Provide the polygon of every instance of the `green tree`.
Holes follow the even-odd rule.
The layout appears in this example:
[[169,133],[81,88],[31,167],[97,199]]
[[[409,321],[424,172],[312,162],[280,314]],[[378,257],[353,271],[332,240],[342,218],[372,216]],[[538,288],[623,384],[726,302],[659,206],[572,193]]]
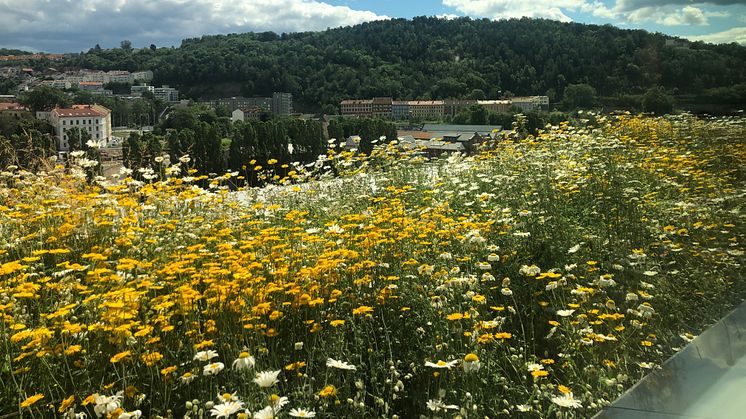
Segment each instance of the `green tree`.
[[70,151],[75,151],[79,150],[86,151],[89,149],[87,142],[92,138],[89,132],[79,127],[74,127],[67,130],[65,135],[67,136]]
[[582,83],[580,84],[572,84],[568,85],[564,92],[563,103],[567,109],[590,108],[596,105],[597,97],[596,89],[588,84]]
[[484,91],[481,89],[473,89],[471,93],[469,94],[468,99],[481,100],[482,100],[486,99],[486,95]]
[[48,111],[56,107],[69,107],[72,103],[62,90],[46,86],[40,86],[26,93],[19,97],[19,102],[28,108],[34,113],[41,111]]
[[649,112],[661,115],[672,112],[674,102],[672,97],[666,93],[665,89],[660,86],[656,86],[647,90],[643,97],[642,102],[643,109],[645,112]]
[[469,109],[470,121],[468,123],[478,125],[484,125],[488,123],[488,113],[485,107],[480,105],[472,105]]

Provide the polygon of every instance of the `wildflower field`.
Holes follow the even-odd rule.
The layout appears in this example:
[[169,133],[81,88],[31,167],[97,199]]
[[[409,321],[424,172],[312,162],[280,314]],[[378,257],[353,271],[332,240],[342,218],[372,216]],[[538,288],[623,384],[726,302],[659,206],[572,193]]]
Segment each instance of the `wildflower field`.
[[[189,173],[189,158],[148,174],[149,181],[87,182],[82,172],[58,167],[37,175],[5,167],[0,175],[0,414],[33,417],[214,417],[416,418],[421,417],[590,417],[746,297],[743,266],[746,118],[609,116],[584,114],[582,120],[549,128],[535,137],[514,135],[486,144],[480,154],[428,160],[386,143],[366,157],[332,149],[311,168],[298,168],[270,187],[231,189],[236,172],[210,179]],[[264,162],[263,175],[272,178],[273,162]]]

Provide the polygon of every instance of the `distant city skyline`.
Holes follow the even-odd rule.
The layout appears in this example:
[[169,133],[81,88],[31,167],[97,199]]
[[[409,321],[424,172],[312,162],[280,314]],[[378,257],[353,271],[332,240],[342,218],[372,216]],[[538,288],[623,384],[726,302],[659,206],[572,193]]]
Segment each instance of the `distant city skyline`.
[[598,24],[611,24],[621,28],[640,29],[714,43],[737,42],[746,45],[746,0],[653,0],[534,0],[530,2],[505,0],[420,0],[412,1],[390,0],[159,0],[88,0],[82,1],[0,0],[0,47],[56,53],[87,51],[97,44],[104,48],[118,47],[123,39],[130,40],[136,49],[154,44],[159,47],[179,46],[182,39],[219,34],[271,31],[279,33],[323,30],[330,27],[347,26],[369,21],[393,18],[410,18],[423,15],[449,18],[462,16],[495,19],[530,17]]

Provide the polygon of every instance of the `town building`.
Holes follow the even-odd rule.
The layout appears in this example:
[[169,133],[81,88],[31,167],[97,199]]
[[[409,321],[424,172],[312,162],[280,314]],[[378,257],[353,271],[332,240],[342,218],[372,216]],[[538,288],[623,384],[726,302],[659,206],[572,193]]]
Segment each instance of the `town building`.
[[529,111],[541,108],[548,109],[549,101],[548,96],[529,96],[498,100],[477,100],[469,99],[423,100],[400,101],[385,97],[379,97],[371,99],[348,99],[340,102],[340,108],[342,116],[375,118],[399,120],[408,120],[413,119],[434,121],[452,118],[474,105],[483,106],[489,112],[495,113],[508,112],[513,105],[524,111]]
[[60,89],[68,89],[72,87],[73,85],[68,81],[64,79],[57,79],[55,80],[44,80],[40,82],[41,87],[42,86],[46,86],[55,88]]
[[111,110],[100,105],[74,105],[70,108],[56,108],[48,112],[37,112],[37,118],[45,120],[53,126],[58,147],[58,151],[66,153],[70,151],[70,139],[68,135],[69,129],[78,128],[89,134],[91,139],[103,143],[105,147],[110,143],[112,130],[111,125]]
[[392,98],[388,97],[378,97],[372,99],[371,106],[371,110],[373,118],[386,119],[392,119],[392,108],[393,102]]
[[25,107],[18,103],[14,102],[0,102],[0,114],[4,115],[8,115],[12,116],[16,118],[20,118],[25,115],[29,115],[29,111]]
[[290,115],[294,113],[293,108],[293,95],[290,93],[278,92],[274,92],[271,103],[271,112],[276,115]]
[[165,102],[174,103],[179,101],[179,93],[177,89],[165,85],[161,87],[154,88],[153,93],[156,99],[159,99]]
[[102,90],[103,88],[103,84],[102,82],[90,81],[86,81],[78,83],[78,88],[81,90],[87,91],[91,91]]
[[483,137],[488,137],[492,138],[502,131],[502,126],[496,125],[464,125],[442,124],[424,124],[421,130],[430,133],[431,133],[434,138],[442,138],[446,137],[459,136],[466,133],[469,134],[478,134]]
[[141,97],[143,93],[147,92],[153,94],[154,94],[154,91],[155,87],[150,85],[144,84],[146,85],[135,85],[131,86],[130,90],[130,94],[133,96],[137,97]]
[[251,107],[249,108],[244,108],[233,110],[231,118],[232,122],[244,121],[249,120],[260,120],[262,113],[266,112],[263,108],[259,107]]
[[230,109],[245,109],[258,107],[268,112],[272,110],[272,99],[264,97],[256,97],[248,98],[239,96],[239,97],[222,98],[209,101],[209,105],[213,108],[220,106],[229,108]]
[[436,100],[432,101],[410,101],[408,102],[410,114],[412,119],[425,120],[442,120],[444,116],[444,101],[440,100]]
[[528,96],[526,97],[515,97],[510,99],[511,105],[521,109],[521,110],[525,112],[534,110],[549,106],[549,100],[548,96]]
[[153,72],[150,70],[146,70],[142,71],[134,72],[132,74],[133,81],[142,81],[147,82],[152,80],[153,78]]
[[373,100],[343,100],[341,103],[341,113],[343,116],[372,117],[373,113]]
[[293,104],[293,96],[291,93],[279,92],[274,92],[272,97],[233,97],[216,99],[209,101],[208,105],[213,108],[219,107],[225,107],[236,110],[241,109],[261,108],[265,112],[270,112],[276,115],[291,115],[294,113]]
[[479,105],[484,107],[488,112],[495,113],[501,113],[508,112],[512,104],[510,100],[480,100],[476,102]]
[[408,101],[392,101],[392,120],[407,120],[411,118],[411,114],[409,109],[409,105]]

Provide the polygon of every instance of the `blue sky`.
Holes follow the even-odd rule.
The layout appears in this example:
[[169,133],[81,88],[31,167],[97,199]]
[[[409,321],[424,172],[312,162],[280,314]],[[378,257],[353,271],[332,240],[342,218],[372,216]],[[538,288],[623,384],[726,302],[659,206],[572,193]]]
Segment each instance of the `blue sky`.
[[118,46],[121,40],[130,40],[135,47],[179,45],[182,39],[207,34],[220,34],[259,31],[286,32],[316,30],[396,17],[433,16],[465,16],[495,19],[527,16],[585,23],[610,24],[623,28],[637,28],[711,42],[736,42],[746,45],[746,0],[536,0],[526,1],[504,0],[73,0],[0,0],[0,47],[52,52],[71,52],[84,51],[99,43],[104,48]]

